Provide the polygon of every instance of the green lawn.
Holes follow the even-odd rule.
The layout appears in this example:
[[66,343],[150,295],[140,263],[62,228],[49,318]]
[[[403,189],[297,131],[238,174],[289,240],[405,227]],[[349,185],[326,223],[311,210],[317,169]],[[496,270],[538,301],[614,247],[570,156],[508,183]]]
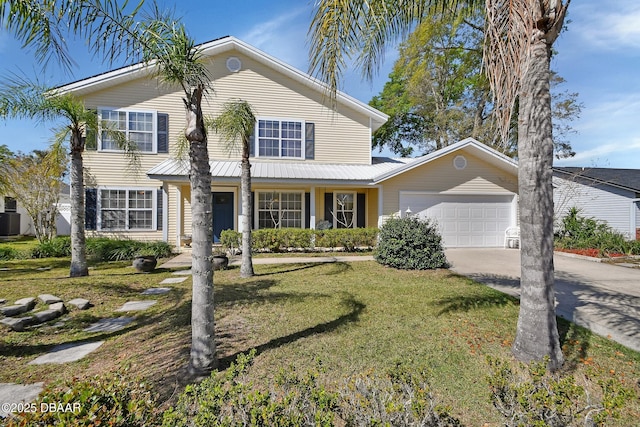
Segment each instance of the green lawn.
[[[429,369],[435,398],[468,426],[502,425],[489,399],[487,354],[510,360],[510,346],[513,340],[518,312],[517,302],[511,298],[448,271],[398,271],[367,262],[255,266],[256,277],[240,280],[238,268],[215,273],[216,334],[221,367],[225,368],[241,353],[256,349],[258,354],[249,374],[257,385],[267,385],[280,368],[304,371],[322,363],[324,383],[339,386],[350,375],[373,371],[382,374],[398,362]],[[183,386],[183,369],[188,359],[191,280],[172,286],[175,290],[165,296],[143,297],[138,293],[172,275],[166,269],[150,274],[138,274],[125,263],[101,264],[92,269],[88,278],[68,279],[68,260],[37,260],[0,262],[0,268],[11,268],[0,272],[0,297],[9,300],[51,292],[65,299],[84,296],[96,305],[88,311],[72,311],[62,327],[48,325],[23,333],[3,332],[0,341],[0,382],[55,382],[127,368],[129,373],[146,377],[154,383],[161,404],[173,402]],[[640,415],[640,403],[637,399],[640,355],[574,325],[560,321],[561,337],[567,361],[565,369],[581,382],[588,378],[589,389],[596,397],[599,389],[591,384],[610,377],[635,389],[637,396],[627,402],[622,419],[611,425],[632,426]],[[155,298],[160,302],[140,315],[128,329],[104,335],[84,333],[81,329],[101,317],[114,316],[113,311],[127,300]],[[100,349],[81,361],[61,366],[32,366],[26,364],[56,344],[98,338],[108,340]],[[37,267],[53,267],[47,271],[37,271]]]

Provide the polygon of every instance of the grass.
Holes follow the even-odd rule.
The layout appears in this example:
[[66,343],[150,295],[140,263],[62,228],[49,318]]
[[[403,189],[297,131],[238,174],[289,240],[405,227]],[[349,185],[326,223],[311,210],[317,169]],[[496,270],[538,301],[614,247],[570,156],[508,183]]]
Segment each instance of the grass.
[[[487,355],[509,359],[518,313],[517,301],[489,288],[447,271],[397,271],[367,261],[355,263],[255,265],[256,277],[240,280],[238,268],[215,273],[216,338],[221,370],[226,368],[241,353],[256,349],[257,356],[249,374],[257,385],[268,385],[280,368],[304,371],[320,364],[324,367],[323,382],[341,385],[349,375],[372,371],[382,373],[399,362],[429,369],[436,398],[467,425],[500,425],[500,418],[489,402]],[[191,280],[171,286],[175,289],[165,296],[143,297],[138,293],[172,275],[167,269],[150,274],[135,273],[127,263],[98,264],[88,278],[68,279],[68,260],[47,259],[0,262],[0,266],[11,270],[0,272],[0,297],[9,300],[50,292],[66,300],[79,296],[91,300],[95,306],[87,311],[71,311],[63,326],[55,326],[55,322],[23,333],[5,332],[0,339],[0,382],[59,382],[76,377],[124,370],[151,379],[161,404],[171,404],[184,386],[184,368],[189,358]],[[640,355],[568,322],[560,321],[561,338],[566,359],[565,369],[579,378],[597,379],[614,377],[638,389]],[[81,330],[99,318],[114,316],[114,310],[127,300],[157,298],[158,304],[139,314],[129,328],[110,334],[89,334]],[[55,345],[88,339],[107,339],[102,347],[81,361],[60,366],[26,364]],[[636,398],[627,404],[618,426],[632,425],[640,415],[640,402]],[[53,267],[45,272],[36,267]]]

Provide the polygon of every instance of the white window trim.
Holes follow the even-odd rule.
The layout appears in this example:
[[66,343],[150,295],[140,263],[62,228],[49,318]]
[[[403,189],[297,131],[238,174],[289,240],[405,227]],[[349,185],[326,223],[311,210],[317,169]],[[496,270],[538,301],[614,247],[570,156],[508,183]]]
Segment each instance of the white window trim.
[[[106,186],[97,188],[96,215],[97,224],[96,231],[115,232],[120,232],[124,231],[129,232],[150,232],[158,230],[157,225],[157,187],[118,187]],[[127,191],[125,214],[125,228],[121,229],[112,228],[102,229],[102,222],[101,190],[122,190]],[[152,199],[152,228],[137,228],[133,229],[128,227],[129,200],[128,193],[131,191],[151,191]],[[165,210],[163,213],[163,218],[167,215]],[[148,210],[146,209],[135,209],[138,210]]]
[[[102,123],[102,111],[107,110],[127,113],[127,117],[126,121],[127,125],[127,134],[130,132],[128,123],[129,121],[129,113],[149,113],[153,115],[152,124],[152,151],[137,151],[142,154],[157,154],[158,144],[157,140],[158,126],[158,112],[154,110],[133,109],[119,108],[100,106],[102,107],[98,107],[98,119],[99,123]],[[104,149],[102,147],[102,130],[100,129],[97,136],[97,151],[103,152],[122,153],[124,150]]]
[[338,212],[337,199],[337,194],[352,194],[354,206],[353,211],[352,227],[349,228],[357,228],[357,215],[358,211],[357,196],[357,191],[333,191],[333,209],[332,214],[333,218],[333,228],[336,229],[338,228],[338,222],[336,213]]
[[[263,189],[255,191],[254,222],[254,229],[260,229],[259,224],[259,194],[264,193],[286,193],[301,194],[301,214],[302,212],[301,221],[301,229],[305,228],[306,209],[305,208],[305,191],[289,190],[278,190],[274,189],[270,190]],[[287,228],[292,228],[290,227],[284,227]]]
[[[306,150],[306,121],[300,119],[277,117],[263,117],[261,116],[256,118],[255,128],[254,149],[255,157],[270,159],[290,159],[305,160]],[[282,156],[282,151],[281,142],[282,138],[280,135],[280,144],[278,150],[278,156],[260,156],[259,151],[259,122],[262,120],[267,121],[292,122],[297,122],[301,123],[301,156],[299,157]]]

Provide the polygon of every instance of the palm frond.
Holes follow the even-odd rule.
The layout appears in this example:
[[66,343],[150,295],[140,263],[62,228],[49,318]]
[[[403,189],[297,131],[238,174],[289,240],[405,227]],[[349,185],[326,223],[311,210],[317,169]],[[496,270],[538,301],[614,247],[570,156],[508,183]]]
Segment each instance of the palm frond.
[[224,103],[220,114],[210,121],[210,125],[213,130],[222,136],[223,140],[227,143],[226,148],[230,151],[238,147],[238,143],[240,143],[239,149],[243,147],[243,144],[248,143],[251,134],[253,134],[256,120],[252,107],[247,101],[238,99],[233,99]]

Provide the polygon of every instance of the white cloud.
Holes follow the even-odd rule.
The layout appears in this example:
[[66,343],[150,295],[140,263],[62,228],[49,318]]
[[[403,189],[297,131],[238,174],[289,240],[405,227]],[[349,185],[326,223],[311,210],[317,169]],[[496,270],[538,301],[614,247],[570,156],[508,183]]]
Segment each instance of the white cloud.
[[600,0],[591,0],[590,2],[569,8],[569,18],[572,22],[569,26],[569,31],[579,35],[587,41],[586,48],[590,45],[600,49],[613,50],[640,48],[640,10],[640,4],[635,0],[607,0],[606,5]]
[[[636,159],[639,153],[640,155],[640,138],[635,138],[629,142],[617,142],[600,145],[588,150],[577,152],[575,156],[569,159],[557,160],[554,164],[559,165],[579,164],[583,166],[592,165],[597,165],[603,161],[610,162],[613,156],[617,157],[621,155],[625,156],[631,156]],[[616,164],[615,167],[623,167]],[[602,166],[606,165],[598,165]]]

